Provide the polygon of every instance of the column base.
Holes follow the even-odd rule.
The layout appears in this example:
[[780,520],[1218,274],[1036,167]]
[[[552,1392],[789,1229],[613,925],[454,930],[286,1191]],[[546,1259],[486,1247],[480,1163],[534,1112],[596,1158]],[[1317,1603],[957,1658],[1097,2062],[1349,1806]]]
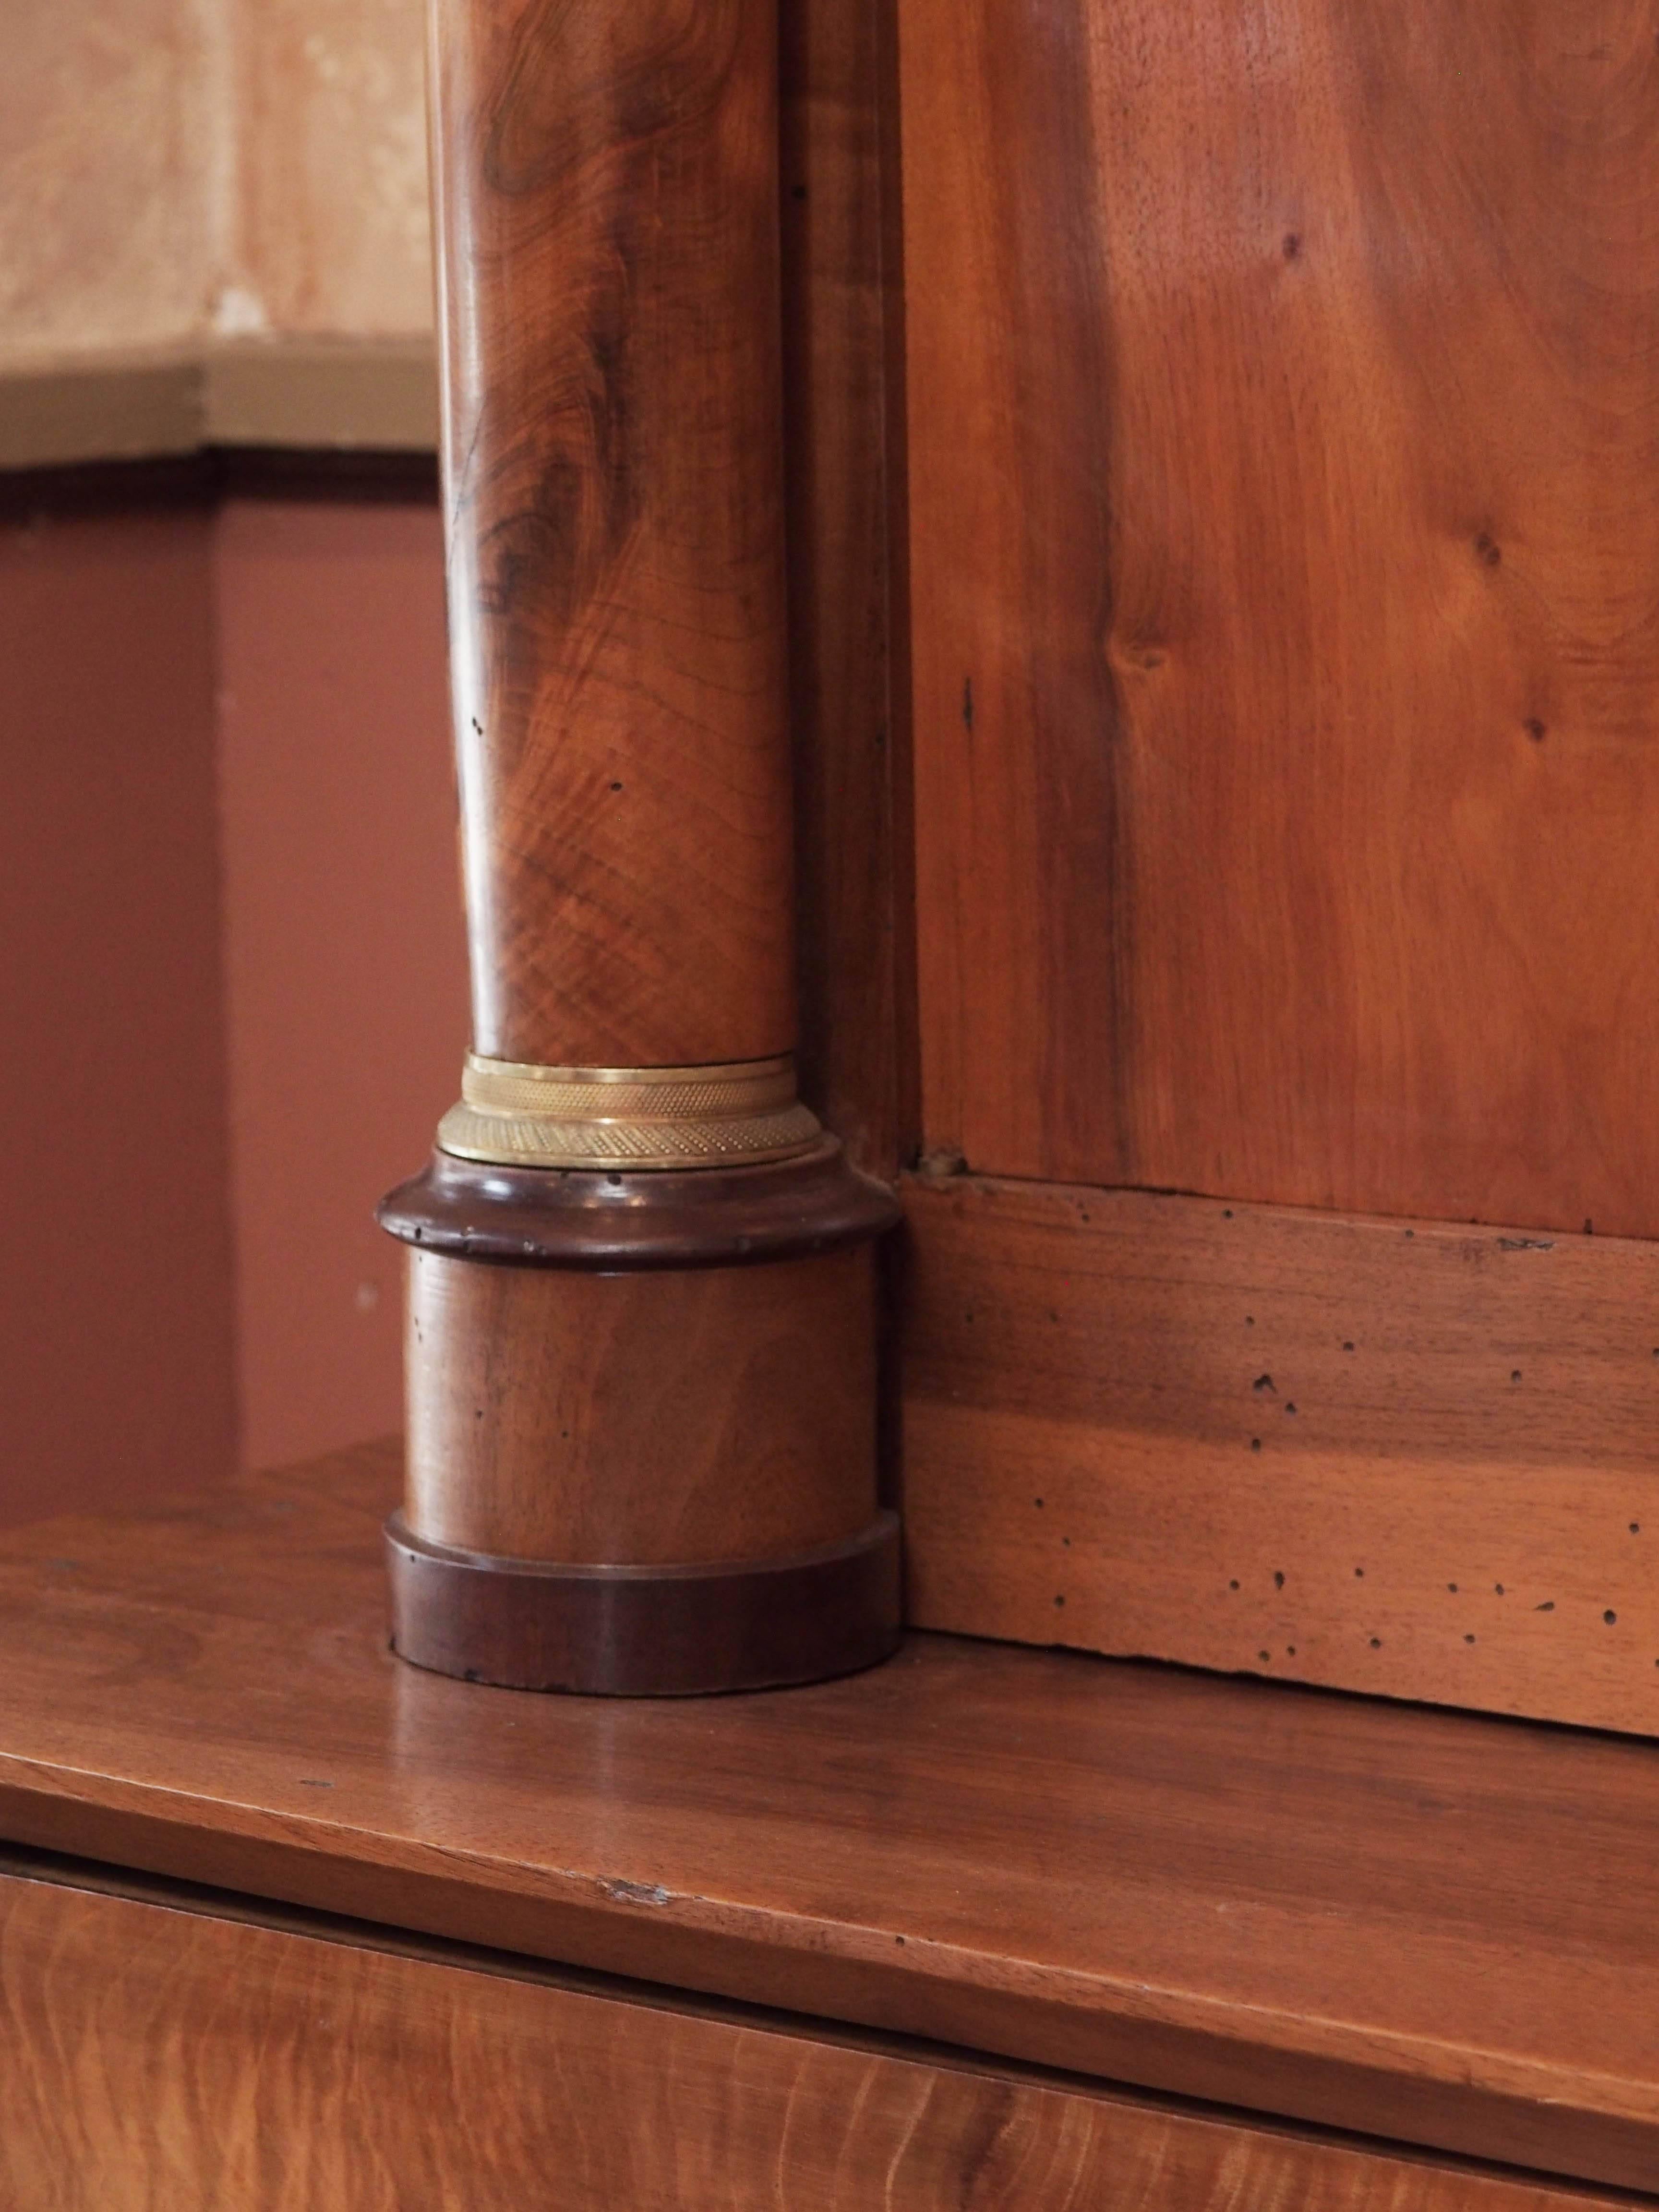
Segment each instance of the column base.
[[405,1505],[386,1528],[395,1650],[412,1663],[465,1679],[527,1689],[658,1697],[778,1686],[854,1671],[888,1656],[898,1642],[901,1598],[897,1516],[878,1510],[876,1240],[896,1217],[892,1194],[852,1172],[832,1138],[794,1160],[697,1171],[558,1170],[464,1161],[439,1152],[426,1174],[390,1196],[380,1218],[409,1248],[408,1438]]
[[394,1513],[385,1529],[395,1650],[414,1665],[465,1679],[528,1690],[658,1698],[786,1686],[858,1671],[889,1657],[899,1641],[900,1528],[896,1514],[882,1511],[856,1536],[788,1558],[755,1562],[641,1566],[567,1565],[490,1556],[422,1540]]

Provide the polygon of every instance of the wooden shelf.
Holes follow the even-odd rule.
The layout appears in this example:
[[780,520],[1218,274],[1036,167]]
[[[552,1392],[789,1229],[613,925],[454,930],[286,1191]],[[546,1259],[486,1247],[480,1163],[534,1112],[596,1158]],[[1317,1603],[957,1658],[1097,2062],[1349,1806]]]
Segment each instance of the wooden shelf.
[[819,1688],[702,1702],[599,1703],[488,1690],[408,1668],[386,1652],[379,1521],[398,1489],[396,1450],[381,1446],[250,1483],[228,1497],[131,1516],[41,1523],[0,1540],[0,1832],[9,1840],[555,1961],[934,2039],[1096,2077],[1632,2188],[1659,2185],[1659,1746],[1268,1685],[927,1636],[875,1673]]

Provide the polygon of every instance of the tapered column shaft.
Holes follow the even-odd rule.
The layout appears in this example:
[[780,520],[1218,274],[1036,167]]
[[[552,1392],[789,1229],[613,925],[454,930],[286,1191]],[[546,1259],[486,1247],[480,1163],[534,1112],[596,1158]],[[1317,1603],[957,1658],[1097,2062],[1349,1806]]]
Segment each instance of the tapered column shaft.
[[435,0],[433,20],[451,636],[477,1052],[501,1060],[588,1067],[747,1062],[788,1053],[794,1044],[777,273],[775,0]]

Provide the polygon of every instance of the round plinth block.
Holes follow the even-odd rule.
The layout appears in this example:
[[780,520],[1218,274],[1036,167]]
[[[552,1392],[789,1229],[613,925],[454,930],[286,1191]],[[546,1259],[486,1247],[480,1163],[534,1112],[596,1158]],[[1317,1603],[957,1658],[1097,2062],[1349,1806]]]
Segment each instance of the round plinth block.
[[687,1695],[793,1686],[860,1669],[889,1656],[898,1641],[900,1547],[897,1516],[881,1511],[856,1536],[795,1556],[757,1563],[650,1567],[566,1566],[498,1558],[422,1542],[396,1515],[386,1529],[396,1650],[414,1665],[520,1689],[637,1696]]
[[409,1246],[408,1472],[405,1508],[387,1529],[395,1648],[415,1664],[512,1687],[679,1695],[805,1681],[873,1664],[895,1647],[899,1621],[899,1528],[876,1492],[876,1237],[895,1216],[890,1194],[854,1175],[830,1146],[802,1163],[670,1175],[566,1173],[436,1159],[426,1176],[388,1199],[381,1218]]

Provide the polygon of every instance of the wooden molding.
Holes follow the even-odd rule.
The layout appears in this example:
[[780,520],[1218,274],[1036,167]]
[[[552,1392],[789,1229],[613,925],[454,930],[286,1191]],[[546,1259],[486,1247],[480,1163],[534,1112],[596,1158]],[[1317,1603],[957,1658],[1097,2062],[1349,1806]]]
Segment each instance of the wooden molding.
[[1082,1187],[915,1176],[904,1188],[909,1243],[903,1363],[904,1487],[910,1618],[928,1627],[1166,1660],[1422,1700],[1659,1735],[1659,1247],[1648,1242],[1358,1218]]
[[810,1153],[793,1161],[708,1170],[555,1174],[463,1160],[438,1149],[424,1171],[389,1194],[378,1212],[381,1224],[406,1243],[430,1253],[616,1272],[751,1264],[808,1257],[866,1242],[896,1224],[899,1209],[887,1189],[850,1171],[836,1140],[823,1136]]
[[431,452],[437,439],[436,364],[431,340],[412,338],[375,341],[296,339],[203,344],[168,354],[52,362],[0,373],[0,471],[190,453],[216,446]]

